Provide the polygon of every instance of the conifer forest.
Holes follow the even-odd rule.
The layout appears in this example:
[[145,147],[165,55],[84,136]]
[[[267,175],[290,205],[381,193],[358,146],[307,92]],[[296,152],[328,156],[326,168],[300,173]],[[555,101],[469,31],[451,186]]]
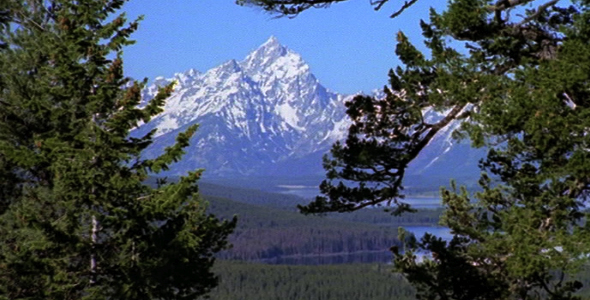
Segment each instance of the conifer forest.
[[[144,17],[128,18],[125,4],[138,0],[0,0],[0,299],[302,299],[531,300],[590,300],[590,225],[588,221],[590,194],[590,0],[451,0],[434,4],[424,0],[365,0],[365,9],[386,12],[392,23],[413,11],[427,9],[428,18],[415,20],[422,32],[419,42],[399,29],[390,45],[399,62],[382,75],[388,83],[377,92],[342,96],[316,85],[308,90],[271,91],[256,85],[261,68],[252,61],[269,52],[305,70],[295,84],[318,83],[298,57],[272,37],[242,63],[232,60],[214,69],[221,83],[243,76],[241,96],[250,92],[293,93],[292,103],[305,98],[310,108],[319,102],[311,92],[342,102],[343,120],[326,120],[333,126],[345,124],[341,135],[304,133],[318,145],[336,136],[323,157],[314,197],[301,197],[288,192],[306,187],[293,178],[291,182],[278,184],[280,176],[311,165],[303,154],[290,161],[275,161],[235,141],[268,131],[263,125],[272,124],[273,139],[257,143],[289,153],[288,134],[306,131],[296,125],[305,117],[315,125],[337,114],[299,116],[287,105],[274,109],[288,116],[288,122],[260,121],[260,128],[234,138],[218,123],[211,127],[218,140],[202,139],[196,122],[172,128],[180,121],[170,119],[167,103],[183,100],[176,92],[200,74],[192,71],[173,80],[130,78],[125,71],[124,51],[134,45]],[[340,5],[364,0],[215,0],[231,2],[234,7],[292,21],[307,15],[318,17]],[[449,143],[481,153],[476,174],[468,177],[459,166],[436,174],[415,174],[412,168],[445,134]],[[212,159],[221,170],[186,169],[211,145],[234,145],[240,151],[221,154],[237,160]],[[276,162],[275,173],[256,179],[249,168],[253,156],[264,167]],[[288,77],[294,70],[275,68],[268,78]],[[221,183],[208,180],[207,174],[231,174],[240,170]],[[246,126],[230,116],[218,113],[230,127]],[[231,96],[214,98],[221,103],[238,101]],[[418,205],[432,198],[436,205]],[[151,149],[155,145],[162,149],[155,156]],[[294,144],[306,148],[299,136]],[[249,111],[238,114],[243,117],[256,114]],[[372,60],[359,54],[357,60]]]

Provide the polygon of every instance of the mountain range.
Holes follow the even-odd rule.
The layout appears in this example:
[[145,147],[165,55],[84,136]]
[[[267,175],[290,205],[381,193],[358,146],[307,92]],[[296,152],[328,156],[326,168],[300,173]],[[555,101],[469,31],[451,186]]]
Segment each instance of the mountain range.
[[[147,101],[154,97],[159,86],[176,81],[174,93],[167,101],[163,113],[135,130],[132,135],[140,136],[157,127],[154,143],[143,153],[148,158],[157,156],[168,146],[172,145],[177,134],[193,124],[200,124],[197,133],[193,136],[182,160],[172,166],[166,175],[180,175],[192,170],[204,168],[206,177],[212,178],[253,177],[290,177],[319,176],[323,174],[321,158],[330,148],[333,143],[344,138],[350,123],[345,113],[344,103],[355,96],[333,92],[322,85],[300,55],[282,44],[274,37],[272,37],[241,61],[230,60],[203,73],[192,69],[169,78],[158,77],[143,92],[143,100]],[[465,145],[457,144],[449,137],[454,125],[447,130],[438,134],[411,166],[410,177],[446,176],[449,171],[459,171],[463,174],[477,172],[476,163],[481,154]]]

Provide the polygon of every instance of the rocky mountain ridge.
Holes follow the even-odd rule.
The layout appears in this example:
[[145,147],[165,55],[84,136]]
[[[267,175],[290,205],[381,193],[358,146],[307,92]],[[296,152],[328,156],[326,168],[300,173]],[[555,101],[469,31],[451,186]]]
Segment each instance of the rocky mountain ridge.
[[[167,101],[163,113],[150,122],[139,127],[133,134],[139,136],[157,127],[154,143],[145,152],[145,157],[154,157],[174,142],[176,135],[196,122],[201,127],[193,137],[182,161],[173,165],[167,175],[180,175],[192,170],[204,168],[207,177],[274,176],[297,177],[323,174],[321,158],[330,148],[333,143],[344,138],[350,123],[345,113],[344,103],[355,95],[343,95],[325,88],[311,72],[310,68],[299,54],[280,44],[276,37],[272,37],[241,61],[230,60],[203,73],[192,69],[169,78],[158,77],[144,92],[144,101],[154,98],[158,86],[176,81],[175,92]],[[457,147],[450,137],[451,127],[442,134],[441,132],[413,164],[409,173],[419,177],[438,170],[447,170],[454,165],[463,165],[469,170],[474,163],[455,162],[471,155],[467,146]]]
[[[157,87],[175,80],[177,84],[173,95],[168,99],[163,113],[135,131],[133,135],[140,135],[157,127],[155,142],[144,154],[149,158],[162,152],[165,146],[172,144],[177,133],[196,123],[201,124],[182,162],[173,166],[171,173],[176,175],[198,168],[205,168],[210,176],[268,175],[282,172],[277,164],[300,160],[310,157],[321,167],[319,159],[332,143],[342,138],[348,126],[344,110],[344,102],[351,97],[330,91],[320,84],[300,55],[280,44],[276,38],[272,37],[241,61],[231,60],[203,73],[192,69],[168,79],[158,77],[144,92],[144,99],[149,100],[156,94]],[[289,175],[299,170],[285,170]],[[300,169],[302,174],[311,171]]]

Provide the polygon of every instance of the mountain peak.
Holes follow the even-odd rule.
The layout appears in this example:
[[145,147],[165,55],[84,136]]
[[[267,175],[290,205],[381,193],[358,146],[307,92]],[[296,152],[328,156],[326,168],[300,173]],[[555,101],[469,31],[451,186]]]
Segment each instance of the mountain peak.
[[248,67],[257,65],[264,64],[264,62],[274,61],[280,57],[284,56],[290,52],[286,47],[280,44],[278,40],[275,36],[271,36],[268,40],[248,55],[244,61],[244,64]]
[[276,57],[285,55],[287,53],[288,49],[280,43],[276,37],[272,36],[256,50],[252,53],[257,53],[263,55],[272,57]]
[[[157,95],[159,87],[175,80],[180,83],[166,103],[164,112],[134,130],[133,137],[141,137],[155,129],[154,142],[141,153],[146,158],[159,157],[174,140],[179,131],[192,124],[202,124],[199,130],[192,138],[185,157],[168,171],[167,175],[180,175],[198,168],[207,168],[209,175],[232,177],[250,175],[272,176],[276,175],[299,176],[325,173],[321,168],[321,156],[328,151],[333,143],[346,137],[351,121],[346,116],[344,103],[353,97],[332,92],[323,87],[311,72],[309,67],[298,53],[280,44],[276,37],[272,36],[243,61],[230,60],[203,73],[193,70],[175,74],[174,78],[158,77],[155,83],[144,90],[142,106]],[[458,163],[472,157],[483,157],[471,155],[467,147],[459,152],[452,151],[448,138],[456,125],[449,125],[449,130],[442,130],[428,146],[428,150],[412,164],[411,174],[440,174],[455,167]],[[464,174],[472,174],[466,163],[459,163]]]
[[260,80],[259,76],[277,78],[292,77],[301,75],[306,76],[310,75],[308,66],[299,54],[289,49],[285,46],[281,44],[275,36],[272,36],[258,48],[249,54],[240,64],[246,72],[256,80]]
[[282,46],[277,38],[273,35],[271,35],[267,41],[260,46],[260,48],[265,47],[280,47]]

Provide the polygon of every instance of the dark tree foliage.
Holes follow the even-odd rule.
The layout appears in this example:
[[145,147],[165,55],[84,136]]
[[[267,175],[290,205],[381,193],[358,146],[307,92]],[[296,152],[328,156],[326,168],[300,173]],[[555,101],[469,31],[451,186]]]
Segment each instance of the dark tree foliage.
[[214,267],[222,276],[220,284],[211,294],[211,299],[216,300],[253,299],[262,300],[289,300],[312,299],[335,300],[415,300],[415,291],[401,275],[391,273],[391,266],[362,264],[307,266],[279,265],[269,265],[231,261],[221,261]]
[[[343,212],[384,204],[395,204],[396,212],[412,210],[403,201],[403,177],[408,165],[438,132],[453,122],[462,122],[456,137],[468,137],[474,147],[486,146],[490,152],[482,161],[481,192],[470,194],[464,189],[457,189],[454,184],[441,192],[446,211],[442,223],[451,228],[455,238],[448,242],[428,235],[420,240],[408,237],[405,251],[394,250],[396,267],[416,286],[419,299],[578,299],[575,293],[583,284],[567,275],[576,271],[587,260],[590,249],[590,229],[585,208],[590,190],[590,117],[590,1],[470,0],[451,0],[441,13],[431,9],[429,20],[421,22],[425,43],[431,53],[426,55],[417,50],[400,31],[397,35],[396,53],[403,64],[390,72],[390,85],[384,88],[385,98],[359,96],[346,105],[353,123],[344,142],[335,144],[325,163],[327,178],[321,185],[322,196],[301,209],[305,213]],[[306,0],[297,1],[261,0],[246,1],[283,15],[296,14],[310,7],[338,2]],[[425,119],[423,113],[426,108],[433,108],[443,115],[434,122]],[[417,260],[416,251],[427,251],[432,257],[424,261]],[[417,1],[405,1],[398,12],[406,9]],[[386,1],[373,1],[377,8],[383,8]]]
[[188,128],[158,159],[142,160],[139,153],[151,143],[153,132],[139,138],[129,138],[129,132],[141,122],[147,122],[162,110],[165,100],[173,90],[173,85],[163,87],[152,101],[140,109],[141,91],[146,82],[133,81],[123,75],[122,48],[132,43],[128,38],[138,27],[137,21],[128,23],[123,14],[113,15],[124,4],[125,0],[93,0],[77,1],[55,0],[2,0],[0,7],[0,299],[195,299],[216,285],[217,279],[211,271],[215,253],[225,248],[235,222],[222,222],[206,212],[206,204],[198,198],[195,182],[200,176],[200,171],[195,171],[174,184],[160,184],[158,188],[150,188],[143,183],[149,172],[158,172],[179,159],[196,127]]

